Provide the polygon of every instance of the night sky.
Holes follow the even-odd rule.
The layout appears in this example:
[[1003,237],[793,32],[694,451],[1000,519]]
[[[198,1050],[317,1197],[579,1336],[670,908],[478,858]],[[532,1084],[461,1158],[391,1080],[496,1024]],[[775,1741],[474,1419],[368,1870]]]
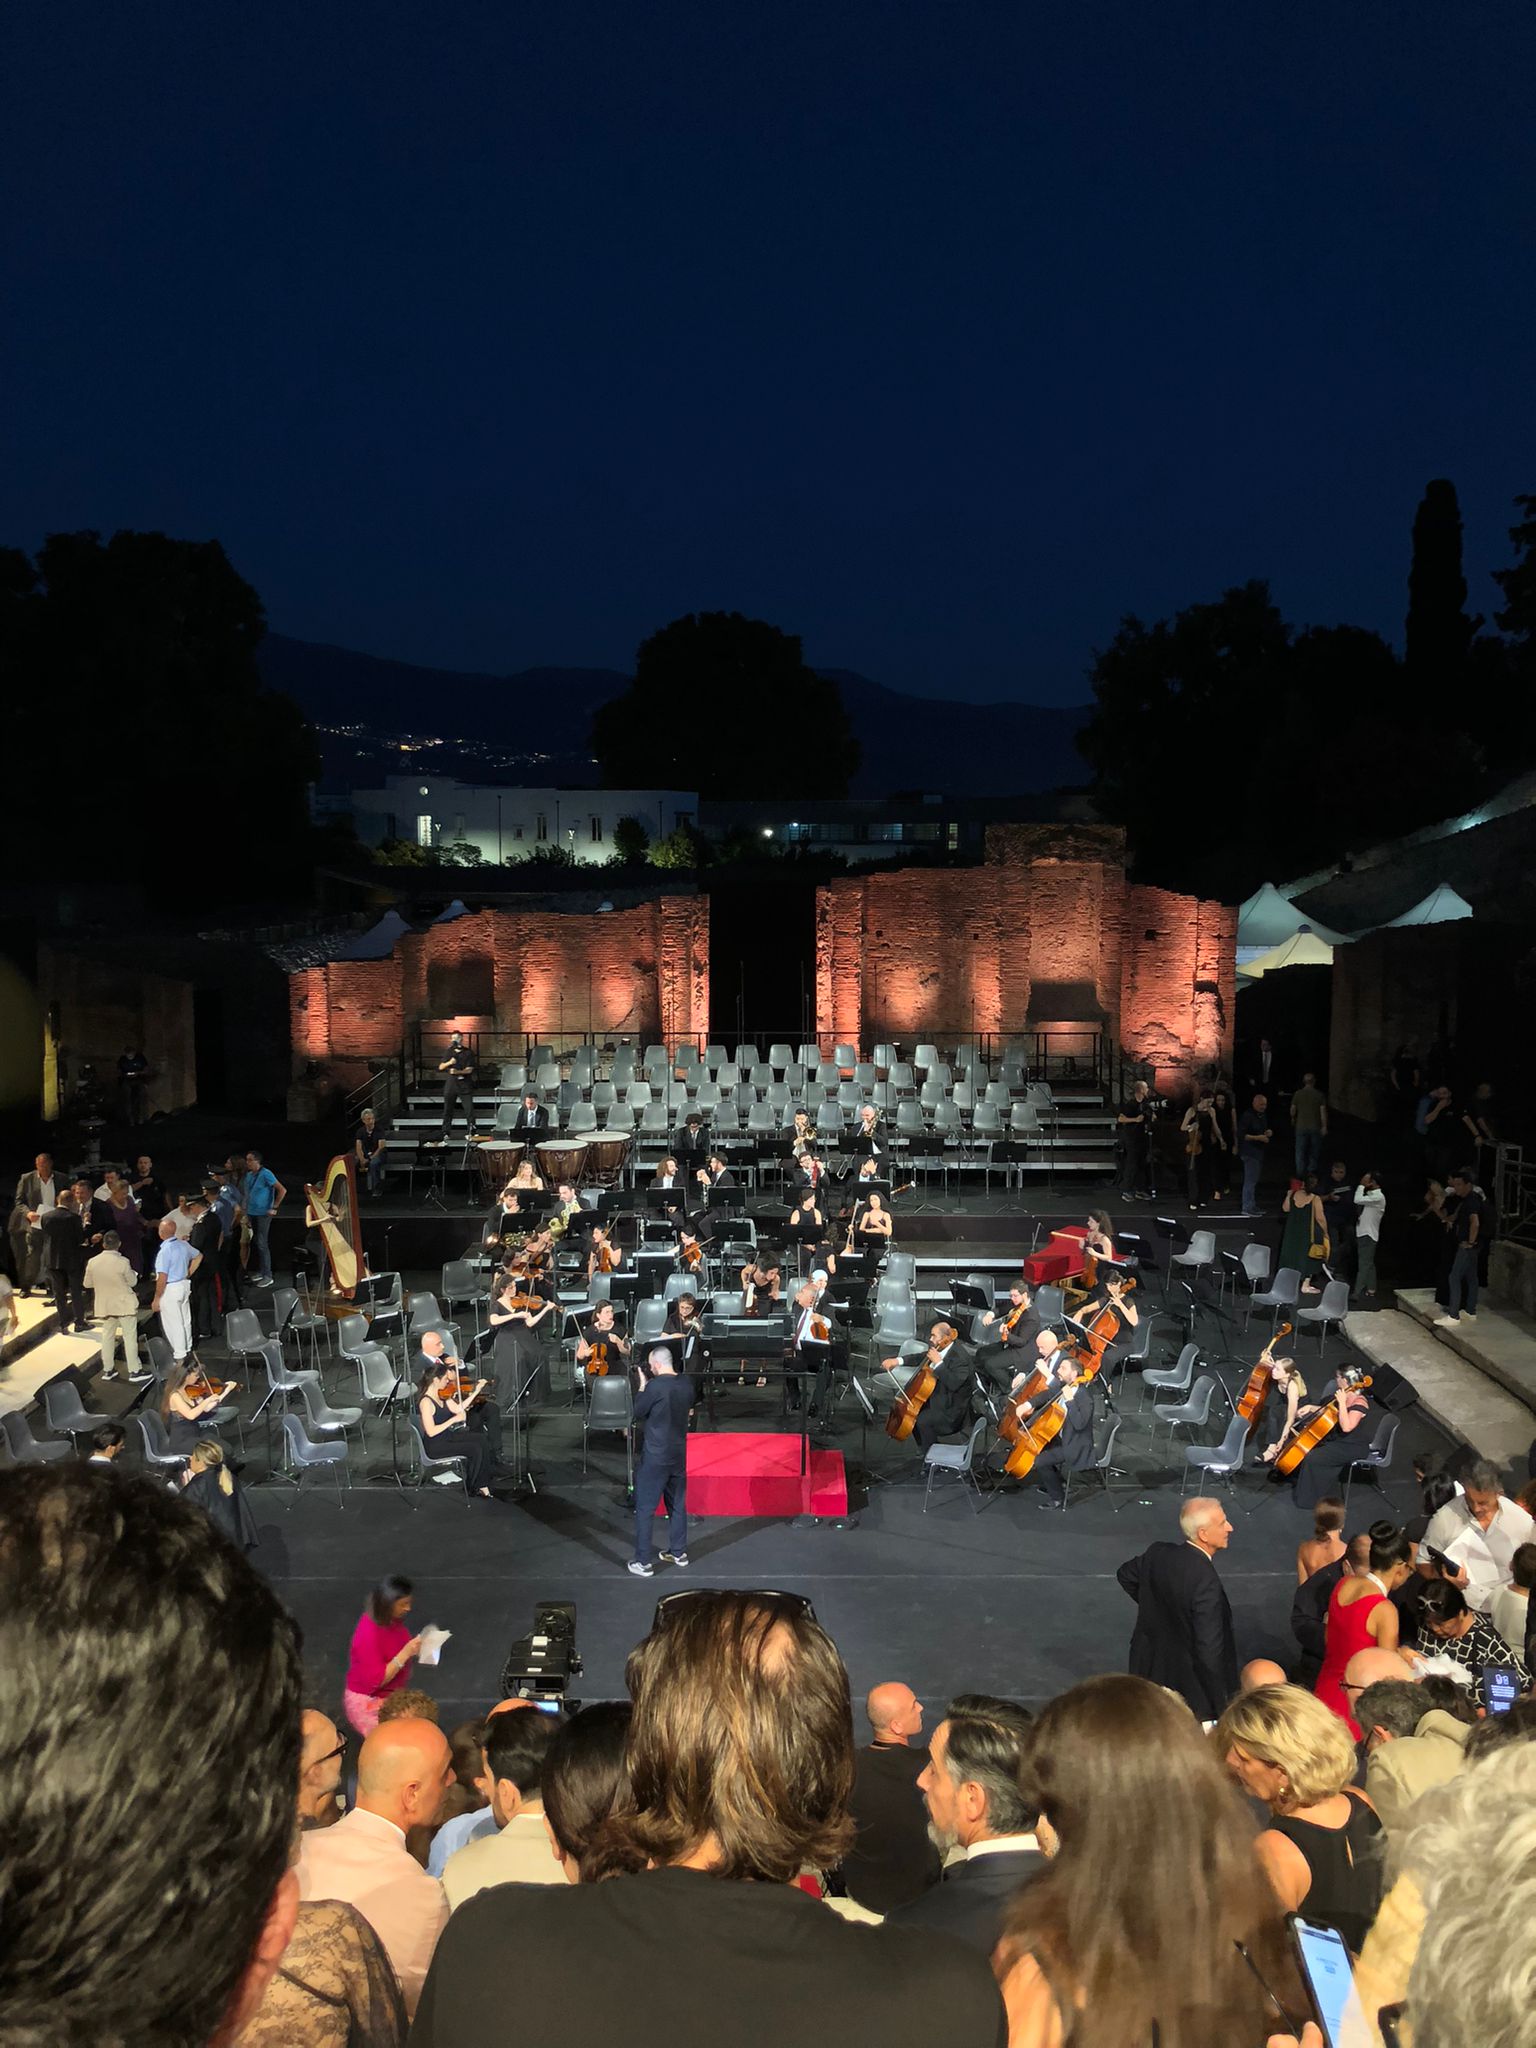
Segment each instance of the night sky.
[[1462,492],[1473,608],[1491,611],[1515,492],[1536,490],[1535,9],[1467,0],[1203,4],[669,4],[669,0],[230,5],[48,1],[9,16],[0,133],[6,188],[0,540],[32,547],[51,528],[138,526],[222,539],[281,631],[435,664],[502,669],[549,662],[625,666],[644,632],[689,608],[737,607],[802,633],[810,659],[938,694],[1070,702],[1123,611],[1156,616],[1260,574],[1299,623],[1365,623],[1400,640],[1410,519],[1426,478],[1449,474]]

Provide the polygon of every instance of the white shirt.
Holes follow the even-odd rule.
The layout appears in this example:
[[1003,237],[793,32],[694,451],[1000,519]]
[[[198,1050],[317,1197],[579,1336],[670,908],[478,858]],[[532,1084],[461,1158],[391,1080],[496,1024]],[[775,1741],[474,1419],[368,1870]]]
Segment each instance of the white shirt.
[[1354,1197],[1357,1212],[1356,1221],[1356,1237],[1378,1240],[1385,1206],[1385,1195],[1379,1188],[1367,1189],[1362,1186],[1357,1186]]
[[169,1210],[168,1215],[175,1228],[178,1238],[189,1239],[197,1218],[188,1214],[178,1205]]
[[1429,1548],[1439,1549],[1454,1565],[1466,1567],[1468,1583],[1463,1592],[1470,1607],[1488,1615],[1497,1591],[1511,1582],[1513,1551],[1522,1544],[1536,1539],[1536,1520],[1515,1502],[1501,1495],[1492,1523],[1486,1531],[1477,1524],[1464,1498],[1451,1501],[1431,1518],[1419,1549],[1419,1562],[1429,1563]]
[[466,1899],[487,1888],[505,1883],[566,1884],[563,1865],[555,1858],[541,1811],[516,1813],[504,1828],[467,1844],[450,1857],[444,1871],[443,1884],[450,1908],[456,1910]]
[[1529,1612],[1529,1594],[1510,1586],[1501,1586],[1494,1595],[1488,1612],[1490,1621],[1504,1641],[1523,1658]]
[[975,1860],[990,1854],[1032,1852],[1041,1854],[1037,1837],[1032,1831],[993,1837],[970,1844],[965,1851],[966,1860]]
[[297,1866],[301,1899],[336,1899],[353,1906],[371,1925],[394,1966],[409,2016],[414,2014],[435,1947],[449,1915],[443,1884],[428,1875],[408,1852],[403,1832],[391,1822],[364,1809],[354,1809],[331,1827],[304,1831]]

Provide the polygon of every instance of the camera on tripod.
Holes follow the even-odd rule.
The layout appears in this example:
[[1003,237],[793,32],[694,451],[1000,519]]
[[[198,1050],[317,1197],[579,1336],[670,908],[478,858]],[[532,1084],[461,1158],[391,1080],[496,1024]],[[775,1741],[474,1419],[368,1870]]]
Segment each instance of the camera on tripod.
[[576,1610],[573,1602],[549,1601],[536,1603],[531,1633],[512,1642],[501,1676],[501,1697],[525,1699],[545,1713],[575,1712],[582,1703],[568,1694],[570,1680],[582,1677],[583,1667],[576,1645]]

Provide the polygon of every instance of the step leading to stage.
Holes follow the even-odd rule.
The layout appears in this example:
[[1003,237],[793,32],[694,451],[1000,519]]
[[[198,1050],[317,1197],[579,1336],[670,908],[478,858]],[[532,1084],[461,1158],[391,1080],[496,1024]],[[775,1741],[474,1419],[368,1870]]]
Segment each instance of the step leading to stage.
[[1350,1310],[1343,1325],[1345,1337],[1369,1362],[1393,1366],[1412,1386],[1428,1416],[1440,1426],[1516,1474],[1523,1475],[1528,1449],[1536,1430],[1531,1401],[1517,1397],[1464,1353],[1461,1346],[1441,1341],[1452,1334],[1435,1328],[1422,1316],[1399,1308],[1373,1311]]
[[1536,1417],[1536,1321],[1514,1309],[1492,1304],[1484,1293],[1474,1322],[1461,1318],[1455,1327],[1441,1327],[1434,1319],[1444,1313],[1430,1290],[1398,1290],[1395,1296],[1397,1307],[1430,1331],[1432,1335],[1526,1406]]
[[29,1409],[36,1400],[40,1387],[71,1367],[93,1372],[101,1363],[101,1348],[94,1338],[55,1333],[30,1346],[16,1361],[0,1371],[0,1412]]

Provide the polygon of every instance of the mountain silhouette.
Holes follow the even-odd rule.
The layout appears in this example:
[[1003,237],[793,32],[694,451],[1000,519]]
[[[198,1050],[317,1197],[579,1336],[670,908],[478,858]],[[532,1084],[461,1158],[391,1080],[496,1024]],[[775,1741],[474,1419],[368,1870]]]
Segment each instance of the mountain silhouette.
[[[532,756],[547,756],[550,781],[596,780],[585,745],[595,708],[628,687],[629,677],[617,670],[573,667],[531,668],[504,674],[435,668],[269,633],[257,652],[265,683],[292,696],[313,723],[360,726],[373,735],[434,735]],[[986,796],[1028,793],[1084,783],[1089,773],[1075,745],[1088,707],[1045,707],[1009,702],[976,705],[898,693],[852,670],[823,671],[837,682],[863,752],[851,795],[874,795],[917,789]],[[453,765],[450,772],[469,773],[471,765]]]

